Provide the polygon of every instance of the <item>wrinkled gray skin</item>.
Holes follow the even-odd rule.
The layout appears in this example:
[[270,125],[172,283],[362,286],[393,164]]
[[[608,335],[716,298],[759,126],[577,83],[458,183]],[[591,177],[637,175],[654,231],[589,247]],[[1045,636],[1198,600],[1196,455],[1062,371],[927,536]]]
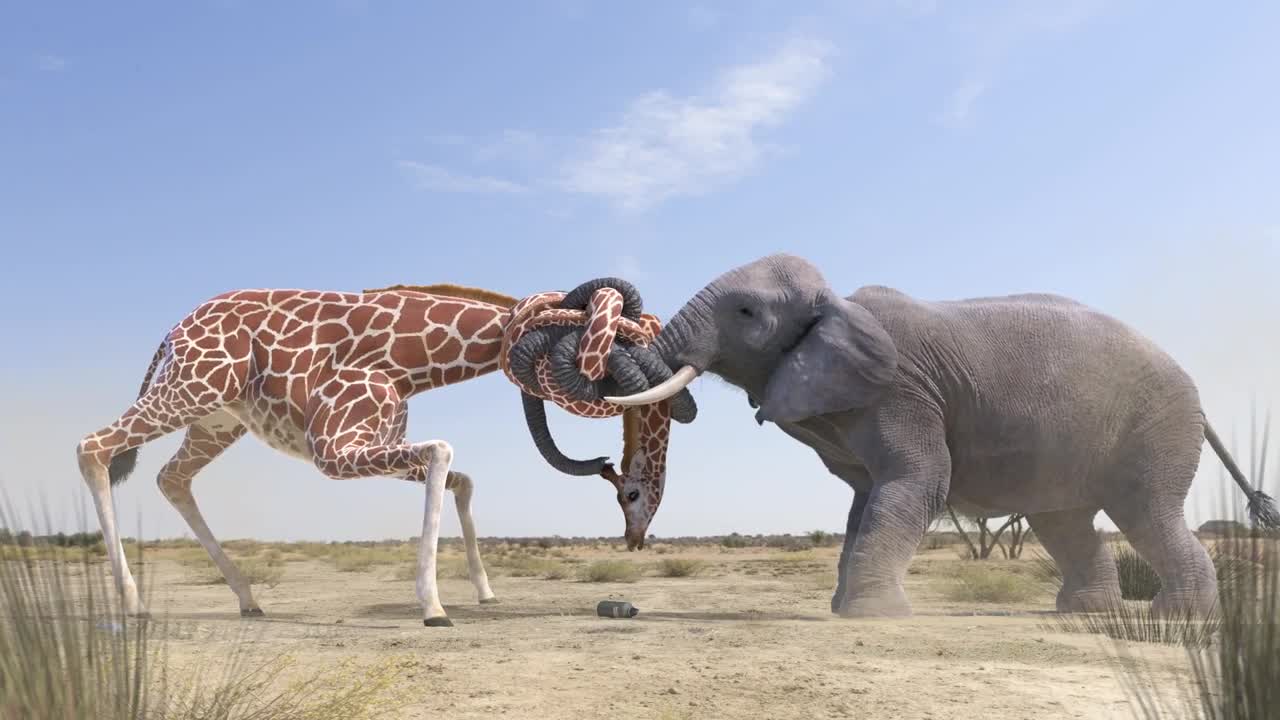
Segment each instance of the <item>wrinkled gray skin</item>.
[[1163,580],[1152,610],[1205,612],[1217,597],[1215,572],[1207,553],[1186,526],[1182,507],[1198,465],[1206,424],[1194,382],[1160,349],[1116,320],[1069,299],[1041,293],[929,303],[885,287],[868,286],[841,298],[814,266],[795,256],[773,255],[728,272],[701,289],[666,325],[655,346],[673,370],[687,363],[745,390],[761,424],[768,421],[815,451],[828,469],[855,489],[831,610],[845,617],[910,615],[910,606],[902,585],[908,565],[928,527],[949,500],[956,509],[998,515],[1022,512],[1062,572],[1064,584],[1056,600],[1059,611],[1099,609],[1120,597],[1114,561],[1091,523],[1103,509]]

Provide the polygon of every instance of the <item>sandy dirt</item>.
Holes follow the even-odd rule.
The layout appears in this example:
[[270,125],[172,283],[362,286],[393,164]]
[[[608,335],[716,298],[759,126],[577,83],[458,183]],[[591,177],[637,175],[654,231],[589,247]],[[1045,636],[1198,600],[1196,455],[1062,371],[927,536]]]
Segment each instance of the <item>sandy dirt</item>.
[[[233,595],[225,585],[193,584],[190,549],[185,564],[152,550],[147,572],[152,611],[181,625],[167,643],[174,668],[195,660],[207,662],[243,630],[253,656],[293,655],[304,671],[349,659],[366,663],[394,657],[400,669],[399,689],[412,701],[400,718],[770,718],[979,718],[983,720],[1132,717],[1110,641],[1099,636],[1051,630],[1052,589],[1018,605],[948,601],[949,570],[962,562],[953,548],[919,553],[912,565],[908,588],[916,616],[898,620],[842,620],[828,611],[838,547],[792,552],[767,548],[670,547],[633,553],[611,549],[564,548],[556,551],[570,572],[600,558],[632,561],[646,568],[665,557],[699,558],[708,564],[696,577],[660,578],[650,569],[632,583],[599,583],[510,576],[491,561],[491,582],[501,604],[479,606],[469,581],[454,576],[442,579],[441,596],[455,628],[423,628],[412,580],[405,578],[404,562],[341,573],[331,561],[290,555],[279,585],[254,589],[267,617],[242,621]],[[1186,674],[1183,650],[1148,644],[1140,650],[1144,661],[1160,679]],[[642,610],[634,619],[602,619],[593,614],[602,599],[627,599]],[[991,565],[1027,575],[1033,562],[990,560]],[[458,568],[462,555],[451,549],[443,563]]]

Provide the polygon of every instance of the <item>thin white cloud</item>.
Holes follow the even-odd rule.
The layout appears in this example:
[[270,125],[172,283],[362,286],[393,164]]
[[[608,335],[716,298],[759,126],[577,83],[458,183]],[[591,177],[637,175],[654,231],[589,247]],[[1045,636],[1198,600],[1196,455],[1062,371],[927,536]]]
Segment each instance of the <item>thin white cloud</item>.
[[[1113,0],[1030,0],[981,18],[966,17],[960,23],[958,29],[972,56],[966,63],[965,80],[948,95],[941,110],[935,118],[942,125],[953,128],[965,124],[969,119],[978,100],[985,96],[1004,65],[1024,47],[1043,34],[1071,32],[1086,24],[1107,10]],[[900,0],[905,4],[916,0]]]
[[59,55],[47,54],[43,54],[35,57],[36,65],[41,71],[50,72],[59,72],[65,69],[69,63],[68,59]]
[[699,195],[745,175],[756,167],[762,153],[756,134],[765,128],[778,125],[816,92],[828,75],[830,48],[819,41],[794,39],[764,61],[731,69],[723,74],[709,96],[675,97],[664,91],[648,92],[633,101],[617,125],[596,131],[585,143],[585,147],[563,167],[560,185],[566,191],[609,199],[626,210],[643,210],[672,197]]
[[504,194],[515,194],[527,192],[527,188],[521,184],[494,177],[459,174],[436,165],[406,160],[399,163],[419,188],[438,192]]
[[979,80],[969,80],[961,85],[952,93],[938,119],[943,124],[949,127],[958,127],[966,123],[977,100],[985,93],[987,86],[986,82]]

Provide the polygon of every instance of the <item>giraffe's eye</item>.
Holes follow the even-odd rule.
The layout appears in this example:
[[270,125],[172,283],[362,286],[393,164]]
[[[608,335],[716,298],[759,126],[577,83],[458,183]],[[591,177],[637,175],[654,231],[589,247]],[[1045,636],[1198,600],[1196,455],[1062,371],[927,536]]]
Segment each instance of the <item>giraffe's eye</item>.
[[639,495],[639,490],[633,490],[626,496],[628,502],[634,502],[638,499]]

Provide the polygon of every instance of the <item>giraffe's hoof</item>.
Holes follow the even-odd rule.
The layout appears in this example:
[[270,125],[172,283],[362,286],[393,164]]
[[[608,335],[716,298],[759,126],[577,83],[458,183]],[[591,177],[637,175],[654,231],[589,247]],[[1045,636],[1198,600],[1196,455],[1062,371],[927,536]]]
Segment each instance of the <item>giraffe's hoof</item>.
[[264,617],[264,612],[260,608],[254,607],[239,610],[242,617]]
[[140,610],[130,611],[126,613],[129,618],[139,621],[145,622],[151,620],[152,616],[149,610]]
[[438,616],[436,617],[428,618],[424,619],[424,626],[429,627],[452,627],[453,625],[452,621],[446,616]]
[[479,603],[483,605],[494,604],[499,604],[500,602],[496,596],[494,597],[479,599]]

